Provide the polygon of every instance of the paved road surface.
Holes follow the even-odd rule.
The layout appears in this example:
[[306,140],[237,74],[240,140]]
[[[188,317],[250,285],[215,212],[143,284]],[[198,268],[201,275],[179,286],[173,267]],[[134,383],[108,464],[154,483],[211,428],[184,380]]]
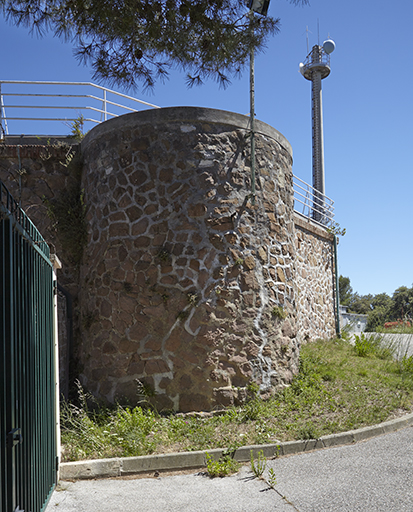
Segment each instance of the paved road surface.
[[252,474],[248,466],[244,466],[238,475],[220,479],[211,479],[196,473],[180,475],[132,479],[114,479],[68,482],[61,482],[60,489],[55,491],[45,512],[112,512],[116,511],[141,512],[313,512],[413,512],[413,426],[400,431],[380,436],[362,443],[317,451],[268,461],[266,469],[273,468],[278,481],[274,491],[263,481],[251,478]]

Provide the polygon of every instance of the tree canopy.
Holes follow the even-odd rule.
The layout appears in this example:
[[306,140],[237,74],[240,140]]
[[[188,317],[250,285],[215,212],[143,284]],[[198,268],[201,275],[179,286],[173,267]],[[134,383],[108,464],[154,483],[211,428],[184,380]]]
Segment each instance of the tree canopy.
[[382,293],[374,295],[360,295],[352,289],[349,277],[339,276],[339,290],[340,304],[347,306],[348,313],[367,314],[368,316],[367,331],[373,331],[378,327],[383,327],[385,323],[399,320],[413,320],[413,286],[409,288],[405,286],[401,286],[395,290],[391,298],[387,293]]
[[[265,16],[255,15],[249,18],[245,0],[0,0],[6,18],[14,24],[26,26],[41,35],[48,31],[73,43],[77,57],[93,67],[95,79],[135,89],[139,82],[145,88],[152,88],[157,80],[165,78],[172,67],[178,68],[186,72],[188,85],[199,84],[211,77],[224,86],[229,83],[230,78],[240,74],[248,62],[250,49],[262,51],[269,36],[279,30],[280,20]],[[289,0],[295,4],[306,4],[309,0]]]

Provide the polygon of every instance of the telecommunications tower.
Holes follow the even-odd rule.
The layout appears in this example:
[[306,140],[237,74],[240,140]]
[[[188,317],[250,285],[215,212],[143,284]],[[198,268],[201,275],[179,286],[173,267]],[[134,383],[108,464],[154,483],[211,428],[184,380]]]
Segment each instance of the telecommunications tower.
[[307,56],[304,63],[300,63],[299,68],[301,74],[308,80],[312,81],[312,149],[314,201],[313,202],[313,219],[323,224],[327,221],[324,214],[325,210],[325,203],[324,199],[325,193],[324,164],[323,135],[322,104],[322,95],[321,80],[327,77],[330,73],[330,54],[335,50],[335,42],[328,38],[321,47],[319,44],[313,46],[312,50]]

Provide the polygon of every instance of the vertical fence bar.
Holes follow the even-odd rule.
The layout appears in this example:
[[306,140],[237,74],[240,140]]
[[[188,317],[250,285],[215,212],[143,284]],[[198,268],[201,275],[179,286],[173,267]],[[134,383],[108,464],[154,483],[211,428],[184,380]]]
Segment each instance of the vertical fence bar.
[[2,85],[0,81],[0,140],[4,138],[3,119],[3,102],[2,89]]
[[[0,498],[0,509],[3,511],[8,509],[8,495],[6,491],[8,487],[8,455],[7,446],[4,441],[7,435],[7,428],[6,424],[7,410],[6,398],[7,396],[6,363],[7,359],[6,348],[6,344],[2,343],[0,347],[0,396],[1,400],[0,407],[0,433],[2,437],[2,441],[0,444],[0,454],[2,463],[0,467],[0,487],[1,491]],[[6,306],[7,302],[6,297],[6,280],[7,276],[6,271],[6,260],[5,262],[7,248],[6,246],[7,232],[5,222],[0,221],[0,333],[2,341],[6,339]],[[0,203],[1,201],[2,190],[0,193]]]

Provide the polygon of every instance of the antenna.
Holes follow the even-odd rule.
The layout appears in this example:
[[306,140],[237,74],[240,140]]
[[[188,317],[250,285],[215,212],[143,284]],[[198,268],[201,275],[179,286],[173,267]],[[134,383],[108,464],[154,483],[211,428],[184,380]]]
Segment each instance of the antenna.
[[304,62],[299,64],[299,71],[306,79],[312,82],[312,118],[313,174],[313,186],[314,190],[313,209],[313,219],[323,224],[326,222],[325,212],[325,194],[323,134],[322,97],[321,83],[330,73],[330,54],[335,50],[335,42],[329,38],[320,47],[320,44],[314,45],[312,49],[308,54]]
[[323,49],[326,54],[329,55],[333,52],[335,48],[335,44],[334,41],[329,38],[323,43]]
[[309,33],[313,33],[310,31],[309,30],[307,25],[306,28],[305,32],[306,36],[307,52],[308,55],[309,51]]
[[306,37],[307,49],[307,53],[309,53],[309,30],[307,25],[306,28]]

